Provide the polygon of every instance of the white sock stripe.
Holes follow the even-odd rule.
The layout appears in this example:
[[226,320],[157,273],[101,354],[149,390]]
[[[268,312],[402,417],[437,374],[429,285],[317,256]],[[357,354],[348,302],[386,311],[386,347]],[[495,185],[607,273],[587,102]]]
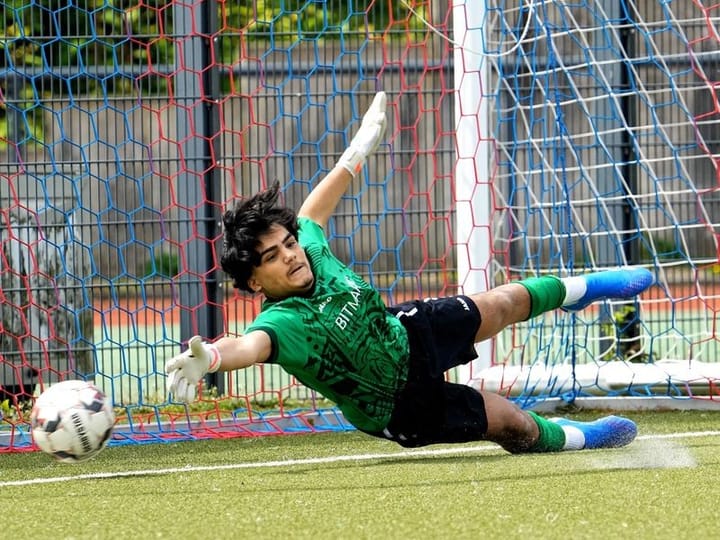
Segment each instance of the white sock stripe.
[[579,450],[584,448],[585,444],[585,439],[584,435],[581,430],[573,426],[562,426],[566,439],[563,449],[568,450]]
[[587,285],[585,279],[580,276],[574,276],[561,279],[566,289],[566,295],[562,305],[564,306],[573,304],[579,301],[585,294],[587,290]]

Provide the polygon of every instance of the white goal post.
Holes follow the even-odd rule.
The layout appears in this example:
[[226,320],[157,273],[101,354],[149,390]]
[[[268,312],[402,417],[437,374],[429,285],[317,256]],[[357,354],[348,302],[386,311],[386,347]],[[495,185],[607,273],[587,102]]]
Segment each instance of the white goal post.
[[517,4],[471,0],[453,3],[453,33],[457,126],[456,205],[458,282],[467,294],[508,281],[544,274],[563,276],[628,265],[641,265],[656,273],[658,284],[634,302],[604,302],[577,314],[557,312],[523,323],[480,346],[480,357],[470,369],[470,384],[505,394],[528,406],[542,408],[554,403],[613,407],[716,407],[720,374],[720,268],[718,242],[720,227],[720,186],[717,168],[720,149],[720,109],[713,85],[720,67],[715,17],[702,1],[665,3],[636,0],[522,1]]

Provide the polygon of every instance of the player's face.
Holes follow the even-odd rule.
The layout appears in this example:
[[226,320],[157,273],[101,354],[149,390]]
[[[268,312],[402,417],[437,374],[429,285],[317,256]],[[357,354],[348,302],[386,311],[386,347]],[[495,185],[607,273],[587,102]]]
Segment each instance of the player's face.
[[257,250],[260,256],[260,264],[254,268],[248,283],[253,290],[264,293],[267,297],[278,299],[306,293],[312,288],[314,281],[314,276],[305,252],[300,246],[295,238],[282,226],[275,225],[265,234],[260,236],[259,243]]

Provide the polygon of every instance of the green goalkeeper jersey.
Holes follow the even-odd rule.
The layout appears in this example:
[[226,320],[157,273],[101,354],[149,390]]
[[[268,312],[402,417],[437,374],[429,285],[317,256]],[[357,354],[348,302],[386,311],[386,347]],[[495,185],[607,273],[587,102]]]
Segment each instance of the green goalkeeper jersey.
[[261,312],[245,331],[263,330],[268,334],[272,342],[272,353],[267,362],[276,363],[307,386],[314,389],[337,404],[347,420],[360,429],[373,432],[380,431],[388,425],[396,397],[407,380],[409,349],[407,332],[398,319],[388,312],[379,294],[332,254],[321,227],[309,219],[300,218],[298,240],[308,256],[315,278],[314,287],[308,295],[292,297],[278,301],[268,300],[264,303]]

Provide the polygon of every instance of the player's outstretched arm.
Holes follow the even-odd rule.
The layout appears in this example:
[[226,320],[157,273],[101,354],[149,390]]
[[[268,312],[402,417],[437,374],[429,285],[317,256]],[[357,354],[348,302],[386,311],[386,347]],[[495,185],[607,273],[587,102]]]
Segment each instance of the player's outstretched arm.
[[360,128],[332,171],[315,187],[305,200],[298,213],[299,217],[306,217],[325,227],[350,183],[361,171],[367,158],[375,151],[384,136],[387,124],[386,113],[387,97],[384,92],[378,92],[368,110],[364,115]]
[[213,344],[205,343],[200,336],[195,336],[190,339],[187,350],[167,361],[165,365],[165,370],[168,375],[168,384],[170,393],[179,401],[190,402],[196,398],[198,382],[207,374],[219,371],[231,371],[237,369],[245,368],[268,359],[271,353],[271,341],[269,335],[262,331],[254,331],[240,337],[229,337],[223,338]]

